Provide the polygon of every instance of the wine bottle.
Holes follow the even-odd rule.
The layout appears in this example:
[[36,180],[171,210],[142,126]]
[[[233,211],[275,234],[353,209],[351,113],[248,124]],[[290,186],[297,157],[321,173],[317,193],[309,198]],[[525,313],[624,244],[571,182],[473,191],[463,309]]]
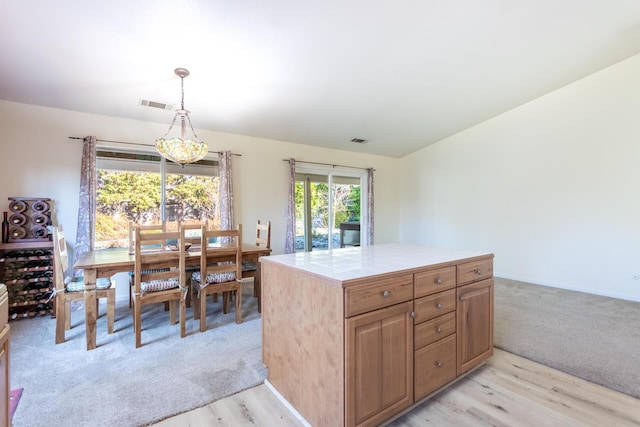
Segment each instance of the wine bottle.
[[4,211],[6,212],[3,212],[4,215],[2,225],[2,243],[6,243],[8,242],[9,232],[9,224],[7,216],[8,216],[8,212]]

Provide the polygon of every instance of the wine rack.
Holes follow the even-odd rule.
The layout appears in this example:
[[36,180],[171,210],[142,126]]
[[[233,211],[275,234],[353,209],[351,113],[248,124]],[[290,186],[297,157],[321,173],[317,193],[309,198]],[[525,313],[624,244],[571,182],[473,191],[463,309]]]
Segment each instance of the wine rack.
[[51,208],[50,199],[45,198],[9,197],[9,223],[8,242],[35,242],[49,239],[49,234],[47,226],[51,224]]
[[26,243],[12,243],[0,244],[0,282],[7,286],[9,300],[9,319],[13,320],[49,314],[53,314],[53,309],[54,269],[53,242],[46,241],[41,243],[32,242]]

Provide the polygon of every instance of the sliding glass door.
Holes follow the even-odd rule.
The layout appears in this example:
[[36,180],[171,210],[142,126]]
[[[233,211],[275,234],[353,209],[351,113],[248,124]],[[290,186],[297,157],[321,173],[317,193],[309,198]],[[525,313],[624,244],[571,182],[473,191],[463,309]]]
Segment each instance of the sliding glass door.
[[351,170],[322,167],[300,167],[296,164],[296,252],[304,251],[325,250],[349,246],[358,246],[366,241],[364,234],[367,219],[361,214],[366,211],[366,172],[359,170]]

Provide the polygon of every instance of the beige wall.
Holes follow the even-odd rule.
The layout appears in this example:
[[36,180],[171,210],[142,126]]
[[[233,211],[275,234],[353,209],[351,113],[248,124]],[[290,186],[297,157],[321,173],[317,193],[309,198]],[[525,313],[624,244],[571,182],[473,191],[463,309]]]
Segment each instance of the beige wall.
[[438,246],[485,250],[495,252],[495,275],[536,283],[640,301],[640,280],[633,279],[640,271],[640,54],[550,94],[414,153],[401,160],[400,201],[400,240]]
[[[0,141],[0,209],[7,210],[7,197],[48,197],[54,200],[54,223],[64,223],[70,245],[76,240],[80,157],[82,149],[81,142],[67,137],[93,135],[100,139],[152,144],[155,138],[165,133],[170,122],[157,124],[0,101],[0,127],[2,134]],[[233,158],[235,219],[244,225],[246,239],[251,238],[251,228],[247,224],[255,224],[257,219],[272,221],[272,245],[275,254],[284,252],[285,217],[287,200],[288,164],[282,160],[288,158],[376,169],[375,176],[375,214],[376,218],[375,241],[379,243],[398,241],[398,159],[354,153],[236,135],[196,130],[199,137],[208,142],[211,151],[230,150],[243,156]]]
[[[213,150],[230,150],[243,156],[234,158],[235,221],[250,225],[258,218],[273,222],[273,245],[275,253],[282,253],[284,245],[287,167],[281,159],[288,158],[375,168],[375,242],[403,241],[441,247],[486,250],[495,253],[495,275],[525,281],[640,301],[640,269],[640,66],[640,54],[568,86],[401,159],[379,157],[235,135],[197,131]],[[75,236],[81,143],[68,140],[68,136],[95,135],[101,139],[136,142],[149,142],[166,131],[167,123],[156,124],[71,112],[0,101],[0,122],[2,133],[0,144],[0,207],[9,196],[52,197],[57,208],[53,220],[66,225],[72,243]]]

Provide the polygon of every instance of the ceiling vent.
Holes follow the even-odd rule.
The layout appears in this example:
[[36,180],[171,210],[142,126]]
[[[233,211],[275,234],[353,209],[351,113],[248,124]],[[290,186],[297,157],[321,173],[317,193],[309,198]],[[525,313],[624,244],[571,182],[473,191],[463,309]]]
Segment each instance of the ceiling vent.
[[166,110],[173,110],[173,106],[169,104],[162,103],[143,99],[140,99],[139,105],[144,106],[161,109]]
[[356,138],[354,138],[350,141],[352,142],[360,144],[364,144],[368,142],[368,140],[364,139]]

